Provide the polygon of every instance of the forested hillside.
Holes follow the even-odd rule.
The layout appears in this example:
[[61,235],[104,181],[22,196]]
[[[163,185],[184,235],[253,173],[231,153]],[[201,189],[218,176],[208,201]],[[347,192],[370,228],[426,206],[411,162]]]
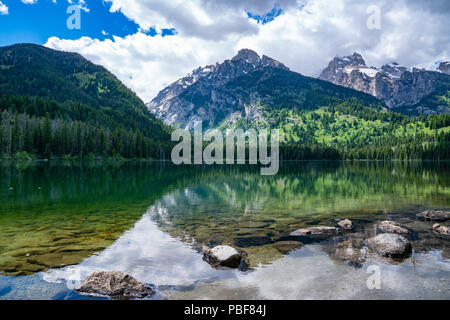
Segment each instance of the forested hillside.
[[[289,71],[284,65],[267,57],[260,58],[253,51],[243,50],[234,58],[219,65],[206,67],[188,77],[177,81],[155,99],[152,105],[162,104],[164,113],[159,116],[177,119],[189,129],[195,120],[203,119],[204,127],[233,128],[276,128],[281,130],[281,159],[417,159],[450,160],[450,114],[413,117],[389,111],[383,103],[367,94]],[[170,128],[152,114],[138,97],[104,68],[93,64],[78,54],[62,52],[35,45],[22,44],[0,48],[0,157],[5,158],[169,158],[171,149]],[[446,94],[435,99],[449,99]]]
[[62,52],[31,44],[20,44],[0,48],[0,110],[1,114],[0,137],[0,152],[4,157],[23,156],[24,152],[41,157],[81,157],[92,156],[133,158],[150,157],[160,158],[168,154],[170,137],[170,129],[148,111],[143,102],[130,90],[104,68],[88,61],[78,54]]
[[363,106],[355,100],[342,103],[335,103],[312,110],[301,110],[289,108],[273,108],[263,104],[257,104],[247,108],[253,116],[257,114],[256,118],[250,118],[246,116],[235,115],[233,120],[227,119],[218,127],[223,130],[234,128],[250,129],[276,128],[280,130],[281,138],[281,159],[337,159],[404,160],[420,159],[429,160],[450,160],[450,115],[446,114],[415,117],[385,111]]

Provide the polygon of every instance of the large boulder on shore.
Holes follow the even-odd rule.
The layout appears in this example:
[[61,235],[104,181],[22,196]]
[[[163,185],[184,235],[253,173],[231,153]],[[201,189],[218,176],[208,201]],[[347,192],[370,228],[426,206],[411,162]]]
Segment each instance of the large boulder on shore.
[[402,236],[397,234],[388,233],[384,233],[376,236],[377,237],[370,238],[365,241],[365,245],[376,253],[384,257],[397,258],[403,258],[409,256],[412,250],[409,240]]
[[205,246],[202,248],[204,260],[214,267],[219,267],[238,268],[241,262],[242,258],[241,254],[234,248],[230,246],[224,245],[221,245],[211,248]]
[[424,220],[438,221],[442,222],[445,221],[450,220],[450,211],[434,210],[428,210],[423,212],[416,215],[419,219]]
[[392,233],[404,235],[409,234],[409,231],[406,229],[402,227],[397,223],[393,221],[382,221],[378,227],[378,229],[380,232],[387,233]]
[[117,297],[130,297],[143,298],[154,294],[155,293],[149,286],[122,272],[116,271],[106,272],[108,271],[99,271],[91,274],[79,287],[75,289],[79,294],[87,295]]

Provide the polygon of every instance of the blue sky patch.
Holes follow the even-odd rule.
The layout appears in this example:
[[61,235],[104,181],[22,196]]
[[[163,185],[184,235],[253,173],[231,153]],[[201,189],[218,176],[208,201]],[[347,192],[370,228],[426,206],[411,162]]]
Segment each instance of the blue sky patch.
[[[161,29],[161,36],[165,36],[176,35],[177,33],[176,29],[172,28],[168,29]],[[158,33],[155,28],[151,28],[147,31],[141,31],[144,33],[152,37],[157,35]]]
[[272,21],[277,17],[283,13],[283,11],[279,5],[277,3],[270,12],[266,13],[263,15],[255,15],[249,12],[247,12],[248,17],[257,21],[258,23],[265,24]]
[[[45,44],[48,38],[54,36],[64,39],[78,39],[84,36],[102,40],[116,36],[123,37],[135,33],[139,30],[139,26],[134,22],[129,19],[120,12],[110,12],[111,4],[96,0],[94,1],[86,1],[86,6],[90,12],[81,11],[81,29],[67,29],[67,19],[72,15],[67,13],[67,8],[70,6],[66,0],[58,0],[56,4],[49,0],[40,0],[34,4],[25,4],[18,0],[1,0],[9,9],[9,15],[0,15],[0,46],[10,45],[16,43],[28,43]],[[162,35],[164,36],[177,34],[174,29],[162,29]],[[153,36],[157,34],[154,29],[145,32]]]

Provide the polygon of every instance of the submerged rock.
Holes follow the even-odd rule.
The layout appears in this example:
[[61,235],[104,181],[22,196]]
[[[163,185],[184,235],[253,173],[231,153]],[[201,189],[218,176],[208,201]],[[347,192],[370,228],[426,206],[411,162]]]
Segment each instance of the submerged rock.
[[202,251],[203,251],[204,260],[214,267],[219,267],[238,268],[241,262],[242,258],[241,254],[234,248],[230,246],[224,245],[220,245],[213,248],[203,247]]
[[77,292],[84,295],[96,295],[114,297],[134,297],[141,298],[152,295],[155,293],[149,286],[122,272],[116,271],[108,272],[102,271],[92,273],[76,290]]
[[400,235],[396,234],[388,233],[384,233],[378,235],[375,237],[367,239],[365,243],[368,247],[376,253],[380,255],[385,257],[396,258],[402,258],[407,257],[411,253],[412,249],[410,242],[404,237]]
[[382,221],[380,225],[378,226],[378,230],[381,232],[386,233],[405,234],[409,234],[409,231],[406,229],[402,227],[397,223],[393,221]]
[[367,259],[368,252],[367,248],[363,246],[363,239],[349,239],[336,243],[331,243],[325,246],[324,247],[324,251],[329,253],[330,257],[336,260],[341,261],[354,267],[358,268],[362,267]]
[[353,224],[351,220],[347,219],[342,219],[344,220],[341,220],[337,223],[339,227],[341,227],[343,229],[347,230],[351,230],[353,228]]
[[335,227],[325,226],[319,226],[317,227],[311,227],[298,229],[294,231],[289,234],[291,236],[298,236],[317,235],[336,235],[339,233],[339,229]]
[[280,253],[286,254],[293,250],[294,250],[302,246],[303,244],[302,242],[296,241],[279,241],[275,243],[274,246]]
[[64,267],[69,265],[73,265],[77,264],[92,253],[89,251],[78,250],[76,247],[73,251],[68,251],[70,250],[69,246],[65,247],[66,252],[56,251],[51,252],[34,256],[27,259],[28,262],[37,265],[44,266],[48,268],[59,268]]
[[450,238],[450,228],[446,226],[443,226],[438,223],[434,223],[436,224],[433,224],[433,229],[434,233],[438,235],[447,239],[448,238]]
[[425,211],[416,215],[419,219],[423,220],[442,221],[446,221],[450,219],[450,211],[432,210],[429,210]]
[[238,237],[234,239],[234,243],[237,247],[244,248],[255,246],[260,246],[272,243],[272,241],[270,237],[264,236],[249,236],[245,237]]
[[283,241],[298,241],[304,244],[309,244],[326,240],[330,238],[340,234],[340,229],[336,227],[324,226],[319,226],[315,227],[311,227],[301,228],[291,232],[285,233],[280,234],[275,240],[276,242]]

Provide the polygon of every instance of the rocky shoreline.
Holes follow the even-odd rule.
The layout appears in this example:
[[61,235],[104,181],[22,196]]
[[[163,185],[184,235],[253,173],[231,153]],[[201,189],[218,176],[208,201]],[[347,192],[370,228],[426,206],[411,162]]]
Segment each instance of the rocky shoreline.
[[[378,223],[375,228],[375,235],[367,237],[362,233],[356,231],[359,223],[346,218],[335,220],[335,226],[314,226],[301,228],[284,233],[274,240],[273,245],[278,252],[283,255],[299,248],[308,243],[326,242],[324,249],[333,259],[345,262],[355,267],[362,267],[370,255],[374,254],[392,263],[398,263],[411,256],[414,248],[411,242],[416,231],[406,227],[393,220],[384,220]],[[101,271],[92,273],[75,291],[83,295],[95,296],[141,298],[154,295],[155,291],[149,286],[126,274],[116,271]],[[202,247],[203,260],[214,268],[219,269],[237,269],[241,271],[248,271],[250,263],[247,252],[238,247],[224,243],[212,247],[206,246]],[[431,223],[429,229],[437,238],[446,240],[450,239],[450,228],[442,224],[450,219],[450,211],[434,210],[428,210],[415,215],[419,220]]]

